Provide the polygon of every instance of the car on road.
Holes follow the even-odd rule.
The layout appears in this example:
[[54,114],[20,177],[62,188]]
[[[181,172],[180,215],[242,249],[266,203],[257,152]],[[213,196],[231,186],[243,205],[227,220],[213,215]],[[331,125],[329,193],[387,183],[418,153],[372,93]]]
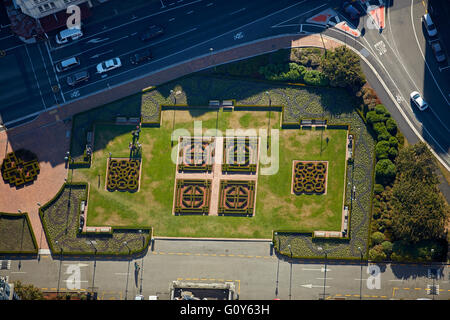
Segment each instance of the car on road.
[[150,60],[152,57],[149,49],[147,49],[140,52],[133,54],[130,58],[130,62],[133,64],[139,64]]
[[70,42],[68,41],[73,41],[78,39],[83,36],[83,31],[82,33],[81,29],[76,28],[72,28],[70,29],[66,29],[57,34],[55,38],[57,44],[64,44]]
[[163,28],[160,26],[153,25],[145,30],[140,36],[140,39],[143,41],[147,41],[152,39],[163,34],[164,32]]
[[122,66],[120,58],[112,58],[114,59],[107,60],[97,65],[97,69],[98,73],[104,73],[113,70]]
[[348,2],[344,2],[343,7],[344,11],[348,14],[350,15],[351,19],[358,19],[361,14],[355,7]]
[[66,59],[56,63],[55,67],[58,72],[63,72],[71,69],[76,67],[80,65],[80,60],[76,57],[72,57],[67,59]]
[[87,71],[82,71],[77,73],[76,73],[67,77],[67,84],[71,86],[74,86],[82,82],[90,80],[89,79],[89,72]]
[[413,91],[410,95],[410,97],[415,106],[421,111],[423,111],[428,108],[428,104],[425,101],[417,91]]
[[446,60],[446,56],[444,51],[439,40],[436,40],[432,42],[431,41],[431,45],[433,53],[435,57],[438,62],[443,62]]
[[429,36],[432,37],[433,37],[437,35],[437,31],[436,27],[431,18],[430,14],[426,13],[422,18],[422,21]]

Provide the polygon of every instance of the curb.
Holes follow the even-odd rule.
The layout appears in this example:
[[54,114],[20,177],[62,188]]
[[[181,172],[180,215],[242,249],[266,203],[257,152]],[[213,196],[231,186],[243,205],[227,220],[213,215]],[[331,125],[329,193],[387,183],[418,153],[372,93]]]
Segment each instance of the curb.
[[160,236],[156,236],[152,238],[154,239],[152,240],[158,240],[179,241],[228,241],[233,242],[231,241],[240,242],[272,242],[272,239],[268,239],[244,238],[212,238],[202,237],[198,238],[192,237],[170,237]]

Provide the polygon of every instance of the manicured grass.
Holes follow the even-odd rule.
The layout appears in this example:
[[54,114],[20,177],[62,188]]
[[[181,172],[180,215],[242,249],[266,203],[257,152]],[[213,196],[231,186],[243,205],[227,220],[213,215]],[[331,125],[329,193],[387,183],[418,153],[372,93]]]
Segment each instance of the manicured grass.
[[34,252],[38,250],[33,240],[33,237],[30,225],[24,215],[12,214],[4,214],[0,213],[0,252],[18,253],[23,252]]
[[[143,128],[139,140],[143,147],[142,166],[142,174],[139,193],[111,192],[105,190],[106,161],[110,151],[113,157],[128,156],[128,144],[131,140],[131,132],[134,126],[121,126],[102,124],[96,125],[93,162],[90,169],[74,169],[73,181],[88,181],[91,185],[87,225],[114,225],[153,226],[155,235],[166,236],[218,237],[269,238],[273,230],[283,229],[320,230],[340,230],[340,216],[342,208],[345,146],[346,131],[342,130],[328,130],[323,133],[322,155],[320,155],[320,141],[322,133],[318,131],[280,130],[280,164],[278,173],[273,176],[260,176],[258,184],[256,210],[255,218],[205,216],[173,216],[172,211],[175,165],[171,159],[171,138],[172,128],[188,130],[192,134],[194,130],[194,121],[201,121],[204,134],[209,128],[209,134],[214,134],[216,129],[225,132],[228,128],[245,129],[267,129],[269,112],[243,112],[164,111],[162,115],[162,128]],[[325,160],[330,161],[329,187],[326,195],[296,196],[290,194],[292,164],[292,160]],[[280,113],[271,112],[271,128],[279,128]],[[328,147],[324,142],[329,137]],[[175,126],[173,119],[175,112]]]

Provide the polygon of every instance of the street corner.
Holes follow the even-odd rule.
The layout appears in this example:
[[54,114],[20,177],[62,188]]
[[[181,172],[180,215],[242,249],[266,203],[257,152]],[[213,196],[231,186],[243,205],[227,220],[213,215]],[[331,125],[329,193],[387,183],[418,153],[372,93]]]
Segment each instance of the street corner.
[[351,27],[344,21],[342,21],[335,25],[334,28],[336,28],[356,38],[360,37],[361,36],[361,32],[357,29],[355,29]]

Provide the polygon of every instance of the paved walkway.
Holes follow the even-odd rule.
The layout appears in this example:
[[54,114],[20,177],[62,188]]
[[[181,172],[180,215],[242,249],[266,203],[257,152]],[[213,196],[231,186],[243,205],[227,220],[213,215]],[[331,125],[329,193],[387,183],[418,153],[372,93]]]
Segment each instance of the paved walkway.
[[0,184],[0,211],[9,212],[16,212],[20,209],[24,212],[29,212],[32,225],[39,247],[45,249],[49,248],[44,235],[42,237],[42,226],[38,214],[37,202],[44,204],[50,200],[59,190],[67,176],[64,160],[65,152],[69,150],[71,138],[67,135],[71,128],[72,123],[68,121],[66,125],[62,120],[69,120],[75,114],[119,99],[138,92],[145,88],[162,84],[188,74],[213,66],[212,62],[217,65],[233,60],[243,59],[247,57],[265,53],[278,49],[294,47],[307,47],[311,46],[331,48],[339,46],[339,43],[325,37],[321,38],[319,34],[306,36],[294,35],[263,40],[221,51],[215,52],[212,60],[210,55],[182,63],[154,73],[142,79],[118,86],[106,91],[95,94],[78,101],[73,102],[56,109],[42,113],[38,118],[31,122],[4,132],[0,132],[0,161],[2,161],[8,150],[16,150],[22,146],[36,153],[40,161],[41,172],[34,184],[21,190],[12,189],[8,185]]

